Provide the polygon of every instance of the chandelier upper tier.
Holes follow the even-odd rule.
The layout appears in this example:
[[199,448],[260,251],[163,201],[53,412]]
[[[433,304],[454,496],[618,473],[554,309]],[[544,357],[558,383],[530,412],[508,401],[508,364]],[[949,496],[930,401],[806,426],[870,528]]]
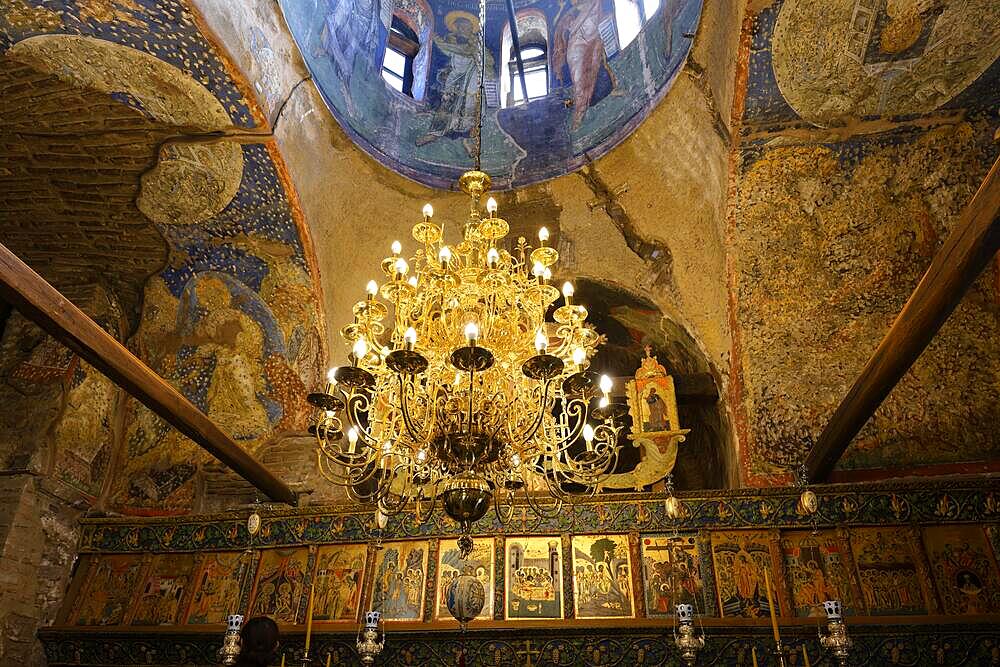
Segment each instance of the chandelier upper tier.
[[[490,197],[482,214],[481,199],[491,186],[488,174],[469,170],[458,183],[472,201],[460,244],[448,245],[428,203],[411,233],[418,247],[406,258],[398,241],[381,264],[384,283],[369,282],[366,297],[354,304],[354,320],[340,331],[351,352],[351,365],[331,370],[326,391],[308,396],[319,413],[312,429],[318,441],[318,467],[325,478],[346,487],[356,500],[376,504],[382,515],[390,516],[413,502],[426,518],[439,498],[447,514],[466,529],[493,505],[501,522],[509,518],[515,494],[521,490],[538,514],[559,512],[562,502],[593,494],[617,463],[625,407],[610,401],[611,379],[589,371],[590,360],[603,338],[587,323],[587,307],[574,302],[572,283],[562,285],[563,303],[545,320],[561,292],[549,284],[558,256],[544,227],[539,230],[537,248],[520,237],[511,252],[499,246],[510,229]],[[541,504],[528,490],[533,485],[553,498]]]

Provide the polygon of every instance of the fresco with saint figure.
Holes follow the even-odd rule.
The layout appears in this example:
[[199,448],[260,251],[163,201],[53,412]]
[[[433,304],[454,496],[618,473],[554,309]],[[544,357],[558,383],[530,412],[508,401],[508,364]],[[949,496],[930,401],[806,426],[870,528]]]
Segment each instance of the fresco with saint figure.
[[926,527],[923,532],[923,539],[935,584],[946,614],[979,614],[1000,612],[1000,579],[994,553],[988,542],[983,527],[972,525]]
[[[761,617],[769,615],[770,611],[764,572],[773,572],[773,562],[769,546],[769,533],[757,531],[730,531],[712,533],[712,551],[718,597],[722,616],[748,617]],[[774,592],[772,576],[772,597]]]
[[140,555],[114,555],[88,558],[89,567],[84,584],[77,597],[75,611],[69,623],[80,626],[103,626],[120,625],[126,622],[140,580],[146,570],[146,565]]
[[381,611],[383,620],[394,621],[414,621],[423,619],[425,596],[424,584],[426,580],[429,548],[428,541],[386,542],[375,558],[372,600],[372,610]]
[[586,535],[572,537],[572,558],[574,589],[574,604],[577,618],[630,618],[635,615],[630,552],[627,535]]
[[249,555],[243,552],[209,552],[204,554],[195,577],[192,601],[187,611],[186,623],[194,625],[224,623],[227,615],[232,613],[233,601],[239,599],[245,568],[249,567]]
[[296,623],[303,617],[308,603],[309,557],[309,549],[276,549],[264,550],[261,555],[250,605],[250,616],[266,615],[281,623]]
[[800,616],[825,617],[823,601],[834,599],[843,603],[846,615],[856,613],[858,608],[848,569],[848,563],[842,543],[834,531],[821,531],[815,534],[811,531],[790,531],[783,534],[781,542],[785,565],[786,575],[791,591],[795,615]]
[[131,625],[173,625],[177,624],[187,605],[193,581],[195,562],[195,554],[181,554],[165,555],[161,554],[155,557],[140,587],[131,620]]
[[507,537],[505,544],[505,618],[509,620],[536,619],[563,619],[563,576],[561,542],[559,535],[546,536],[529,536]]
[[314,616],[315,620],[338,621],[354,621],[358,619],[368,549],[367,545],[361,544],[333,545],[319,548],[316,558]]
[[458,577],[467,573],[477,578],[486,592],[484,607],[476,619],[492,619],[494,606],[494,563],[495,555],[493,538],[475,538],[473,550],[467,557],[462,558],[457,539],[448,539],[440,541],[439,552],[438,577],[435,599],[435,619],[451,619],[452,616],[447,606],[448,586]]
[[676,604],[691,604],[703,613],[706,605],[703,596],[705,583],[701,573],[699,549],[695,536],[678,534],[677,537],[645,535],[640,539],[642,563],[643,583],[646,612],[649,617],[673,617]]
[[[638,3],[609,0],[528,0],[516,3],[517,30],[523,54],[529,48],[542,49],[544,67],[530,74],[527,104],[511,64],[513,40],[504,3],[487,3],[485,29],[486,55],[481,55],[479,5],[475,0],[280,0],[284,16],[315,81],[333,115],[355,142],[381,163],[429,186],[452,187],[462,171],[473,166],[477,135],[482,137],[484,169],[492,175],[496,187],[520,186],[567,173],[605,153],[626,138],[664,96],[685,63],[700,18],[703,0],[655,0]],[[384,61],[391,31],[397,50],[402,39],[411,55]],[[481,136],[478,129],[477,100],[483,69],[485,92]]]

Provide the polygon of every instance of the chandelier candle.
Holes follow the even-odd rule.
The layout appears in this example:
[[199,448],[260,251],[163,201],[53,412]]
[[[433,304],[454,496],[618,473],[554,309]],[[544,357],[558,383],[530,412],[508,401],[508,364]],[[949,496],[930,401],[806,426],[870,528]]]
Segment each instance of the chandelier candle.
[[351,497],[390,517],[411,505],[423,520],[430,516],[438,502],[466,533],[492,506],[501,522],[509,521],[518,495],[539,515],[555,516],[565,503],[594,495],[617,463],[624,408],[610,402],[611,380],[590,370],[590,360],[603,340],[587,322],[587,308],[573,301],[573,284],[563,286],[564,303],[547,319],[561,293],[545,281],[560,258],[545,227],[538,231],[539,246],[532,249],[523,237],[506,250],[501,242],[510,229],[490,197],[482,214],[481,202],[491,183],[488,174],[470,170],[458,182],[472,200],[460,243],[448,245],[429,204],[411,231],[417,247],[410,253],[398,242],[391,244],[392,255],[381,262],[385,284],[369,283],[364,298],[353,307],[355,319],[340,330],[353,362],[336,370],[324,393],[310,394],[309,402],[318,407],[330,406],[317,414],[317,464],[324,477],[347,488]]

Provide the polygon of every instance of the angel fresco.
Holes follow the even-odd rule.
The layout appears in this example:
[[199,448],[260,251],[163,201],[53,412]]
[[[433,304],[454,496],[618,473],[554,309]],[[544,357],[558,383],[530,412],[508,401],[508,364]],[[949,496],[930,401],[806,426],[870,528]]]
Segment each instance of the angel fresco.
[[[591,105],[600,72],[604,69],[610,78],[612,91],[618,87],[615,76],[608,64],[599,28],[602,17],[602,0],[571,0],[571,7],[556,20],[554,36],[553,62],[557,82],[571,84],[573,88],[572,96],[573,110],[571,129],[575,131],[581,126],[585,113]],[[568,69],[568,79],[564,74],[564,67]]]
[[[479,42],[480,27],[478,18],[470,13],[462,11],[451,11],[445,17],[448,35],[434,37],[434,44],[450,61],[437,74],[437,82],[441,98],[431,118],[430,125],[426,133],[417,139],[416,146],[422,146],[443,137],[464,136],[463,145],[471,158],[474,154],[474,143],[478,114],[478,95],[480,83],[482,54]],[[486,50],[486,72],[494,72],[495,65],[492,53]]]
[[[325,0],[327,11],[319,39],[320,43],[316,51],[316,55],[326,55],[330,57],[343,80],[349,79],[353,72],[356,55],[360,53],[373,54],[377,43],[379,17],[381,0]],[[367,58],[370,64],[375,58]]]

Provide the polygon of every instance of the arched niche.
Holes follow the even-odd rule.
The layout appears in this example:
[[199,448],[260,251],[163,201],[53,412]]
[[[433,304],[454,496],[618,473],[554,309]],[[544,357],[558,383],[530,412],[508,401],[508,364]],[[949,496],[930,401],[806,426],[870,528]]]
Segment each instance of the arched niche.
[[[692,335],[684,326],[664,316],[661,310],[649,300],[620,288],[594,281],[576,280],[576,302],[585,305],[589,312],[588,320],[607,340],[592,359],[591,369],[619,378],[633,377],[640,365],[646,344],[651,347],[652,353],[674,378],[678,388],[678,406],[681,425],[692,430],[680,446],[673,473],[676,490],[724,488],[732,477],[730,468],[733,464],[731,429],[722,392],[714,400],[702,390],[711,383],[719,387],[718,375]],[[624,447],[617,471],[624,472],[638,463],[641,452],[623,437],[621,442]],[[624,387],[620,383],[615,393],[624,392]]]

